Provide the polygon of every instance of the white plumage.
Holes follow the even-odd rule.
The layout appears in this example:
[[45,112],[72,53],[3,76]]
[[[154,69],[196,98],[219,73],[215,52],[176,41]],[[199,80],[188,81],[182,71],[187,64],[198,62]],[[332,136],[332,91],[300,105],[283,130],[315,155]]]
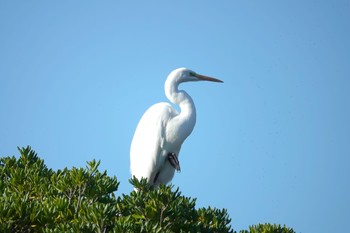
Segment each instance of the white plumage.
[[178,90],[179,83],[193,81],[199,81],[203,80],[217,82],[222,82],[221,80],[201,75],[185,68],[179,68],[170,73],[165,83],[165,93],[168,99],[173,103],[179,105],[180,109],[180,113],[169,104],[164,102],[155,104],[146,111],[139,122],[131,144],[130,155],[130,166],[132,175],[139,179],[143,178],[147,178],[149,184],[156,186],[161,183],[165,184],[171,181],[174,175],[175,170],[180,170],[180,166],[178,158],[182,143],[191,134],[196,122],[196,111],[194,103],[191,97],[184,90]]

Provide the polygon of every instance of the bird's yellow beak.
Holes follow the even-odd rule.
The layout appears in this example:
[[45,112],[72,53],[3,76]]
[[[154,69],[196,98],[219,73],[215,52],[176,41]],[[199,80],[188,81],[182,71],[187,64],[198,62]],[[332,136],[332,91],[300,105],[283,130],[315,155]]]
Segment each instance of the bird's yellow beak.
[[206,81],[219,82],[223,83],[223,81],[218,79],[207,76],[202,75],[198,74],[195,74],[195,78],[196,77],[200,80]]

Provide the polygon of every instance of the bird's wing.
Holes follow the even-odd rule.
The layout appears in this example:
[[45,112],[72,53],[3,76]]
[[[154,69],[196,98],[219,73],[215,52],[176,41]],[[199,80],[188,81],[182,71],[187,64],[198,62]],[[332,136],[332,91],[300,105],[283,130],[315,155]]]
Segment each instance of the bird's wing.
[[166,141],[166,128],[167,124],[172,118],[178,114],[176,110],[168,103],[159,103],[152,106],[145,112],[140,121],[135,132],[132,142],[130,152],[131,171],[132,175],[139,179],[143,177],[152,182],[156,174],[164,163],[166,158],[164,148]]

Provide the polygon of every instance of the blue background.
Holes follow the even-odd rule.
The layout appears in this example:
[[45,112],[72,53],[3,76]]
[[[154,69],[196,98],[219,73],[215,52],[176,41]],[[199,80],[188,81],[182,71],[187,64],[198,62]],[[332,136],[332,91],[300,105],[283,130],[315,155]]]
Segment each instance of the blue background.
[[55,170],[67,167],[85,167],[86,163],[94,158],[102,161],[100,168],[117,177],[121,183],[117,195],[131,192],[129,165],[129,148],[134,131],[143,112],[154,103],[167,101],[163,88],[166,77],[174,68],[187,67],[199,73],[225,80],[223,84],[200,82],[180,85],[194,98],[197,109],[197,124],[192,134],[183,145],[180,158],[182,172],[174,176],[173,184],[179,187],[184,195],[197,198],[197,208],[210,206],[228,209],[235,230],[246,229],[248,225],[267,222],[286,224],[299,232],[341,232],[348,227],[350,203],[349,179],[350,120],[350,1],[149,1],[144,2],[100,1],[14,1],[2,0],[0,7],[0,156],[18,155],[16,147],[30,145],[49,166]]

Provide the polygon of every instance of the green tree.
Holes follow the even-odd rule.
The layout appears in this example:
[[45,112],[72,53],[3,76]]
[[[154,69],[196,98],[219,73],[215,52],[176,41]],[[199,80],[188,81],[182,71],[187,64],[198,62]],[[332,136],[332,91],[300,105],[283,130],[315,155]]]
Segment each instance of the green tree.
[[[145,180],[130,179],[130,181],[138,191],[132,191],[129,195],[115,196],[119,183],[116,177],[109,177],[106,172],[100,172],[98,168],[101,162],[95,160],[88,162],[86,168],[74,168],[55,171],[47,168],[42,159],[29,147],[19,148],[20,156],[17,160],[14,156],[0,158],[0,211],[0,232],[234,232],[230,224],[231,220],[228,215],[227,210],[208,207],[196,209],[196,199],[183,196],[178,188],[173,191],[174,187],[163,185],[156,189],[148,186]],[[267,224],[259,224],[239,233],[249,232],[254,233],[264,232],[293,233],[294,231],[284,226]]]

